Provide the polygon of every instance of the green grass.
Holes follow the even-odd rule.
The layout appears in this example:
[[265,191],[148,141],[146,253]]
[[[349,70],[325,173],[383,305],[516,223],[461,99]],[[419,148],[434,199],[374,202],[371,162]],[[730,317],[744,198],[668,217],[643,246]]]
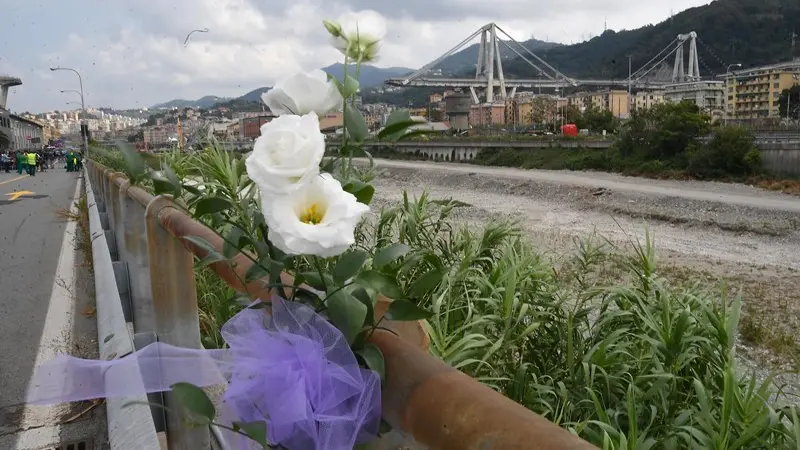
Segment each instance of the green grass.
[[[536,249],[523,236],[523,229],[513,222],[491,221],[482,228],[454,226],[454,216],[461,204],[422,196],[385,208],[357,229],[357,246],[370,251],[400,240],[412,249],[407,255],[383,270],[424,307],[435,313],[425,324],[431,340],[431,354],[604,449],[800,449],[800,424],[796,410],[769,379],[761,384],[738,368],[733,341],[740,329],[745,339],[769,339],[757,323],[741,322],[742,301],[714,285],[679,283],[658,265],[652,241],[631,242],[628,250],[617,248],[595,235],[576,241],[572,252],[554,258]],[[211,193],[254,201],[240,161],[213,150],[195,155],[172,155],[172,163],[192,176],[200,176]],[[207,268],[197,268],[197,280],[203,344],[211,348],[222,345],[218,328],[242,306],[233,301],[233,292]],[[248,221],[233,211],[229,220],[246,228]]]

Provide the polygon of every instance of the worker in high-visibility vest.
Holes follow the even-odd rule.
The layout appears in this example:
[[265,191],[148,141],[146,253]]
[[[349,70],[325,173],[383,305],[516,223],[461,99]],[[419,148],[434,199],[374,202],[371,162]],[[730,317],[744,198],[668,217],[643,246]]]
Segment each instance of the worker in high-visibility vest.
[[37,163],[37,154],[33,152],[31,152],[27,154],[27,158],[28,172],[30,176],[35,176]]

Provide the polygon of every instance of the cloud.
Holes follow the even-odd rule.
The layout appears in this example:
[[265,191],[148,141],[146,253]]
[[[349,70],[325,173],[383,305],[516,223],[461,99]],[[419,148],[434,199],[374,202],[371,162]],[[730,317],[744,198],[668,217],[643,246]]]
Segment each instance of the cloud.
[[[602,33],[606,17],[611,28],[632,28],[665,19],[669,12],[708,2],[704,0],[655,0],[633,3],[629,0],[550,0],[534,3],[524,0],[421,0],[387,1],[365,0],[164,0],[143,2],[138,0],[83,0],[79,3],[55,2],[46,7],[28,2],[14,2],[7,13],[10,25],[0,30],[0,42],[13,42],[8,60],[0,59],[0,72],[13,69],[25,84],[17,89],[9,103],[13,109],[39,111],[64,107],[59,90],[77,88],[75,78],[65,72],[48,76],[47,66],[62,65],[79,69],[84,77],[87,103],[92,106],[143,107],[174,98],[198,98],[204,95],[237,96],[255,88],[272,84],[278,79],[299,70],[310,70],[341,61],[341,55],[329,45],[321,20],[370,8],[385,18],[387,31],[379,65],[417,68],[441,55],[486,23],[494,21],[518,40],[536,38],[569,43]],[[185,47],[183,42],[190,31],[208,27],[208,33],[194,33]],[[29,39],[13,39],[21,32]]]

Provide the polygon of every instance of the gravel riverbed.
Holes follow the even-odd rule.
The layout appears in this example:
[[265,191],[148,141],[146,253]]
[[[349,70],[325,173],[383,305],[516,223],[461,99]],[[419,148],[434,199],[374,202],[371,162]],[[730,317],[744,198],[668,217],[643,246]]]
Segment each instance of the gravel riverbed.
[[[745,313],[760,329],[780,332],[784,338],[800,340],[800,198],[766,191],[744,185],[712,182],[650,180],[603,173],[524,170],[456,164],[404,161],[376,160],[379,174],[373,183],[376,188],[375,207],[400,201],[404,191],[416,196],[427,190],[434,198],[454,198],[472,206],[459,208],[457,219],[466,224],[478,225],[493,217],[509,217],[519,220],[528,231],[533,244],[553,255],[563,254],[572,245],[574,237],[585,237],[594,232],[622,246],[632,239],[644,240],[646,229],[654,239],[662,272],[680,280],[725,283],[731,295],[742,295]],[[758,377],[764,379],[770,370],[790,370],[795,364],[775,352],[772,345],[738,345],[745,366],[757,369]],[[797,377],[789,376],[785,381],[796,383]]]

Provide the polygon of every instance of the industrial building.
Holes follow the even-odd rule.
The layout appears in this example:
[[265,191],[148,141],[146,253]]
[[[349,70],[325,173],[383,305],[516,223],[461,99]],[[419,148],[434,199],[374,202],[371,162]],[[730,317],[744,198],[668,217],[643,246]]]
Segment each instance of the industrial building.
[[464,93],[451,93],[444,98],[445,108],[445,116],[452,129],[461,130],[469,129],[471,122],[472,97],[468,94]]
[[779,106],[779,99],[782,92],[800,83],[800,59],[795,59],[794,61],[742,70],[726,75],[725,84],[726,106],[726,118],[741,120],[752,119],[775,118],[780,117]]

